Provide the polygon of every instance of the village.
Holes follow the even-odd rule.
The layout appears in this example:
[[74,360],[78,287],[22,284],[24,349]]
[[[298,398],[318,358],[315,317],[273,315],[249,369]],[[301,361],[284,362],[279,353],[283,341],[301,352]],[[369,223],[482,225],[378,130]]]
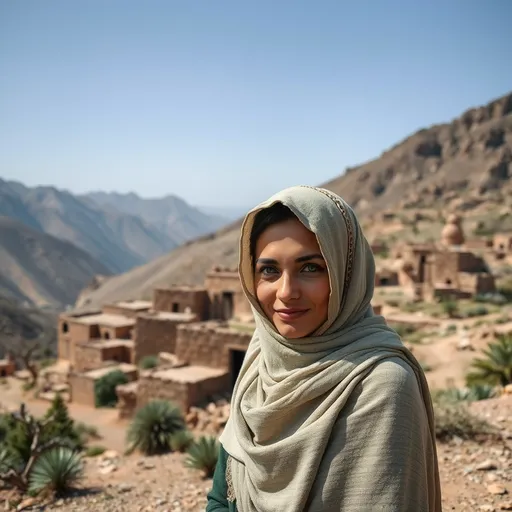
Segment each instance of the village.
[[[58,358],[55,363],[41,370],[31,395],[34,405],[52,402],[57,394],[91,423],[116,425],[114,437],[119,438],[139,410],[153,401],[169,401],[180,409],[191,433],[219,436],[229,416],[229,399],[254,329],[251,309],[243,293],[236,269],[217,267],[209,271],[202,286],[171,286],[154,289],[152,299],[130,299],[108,304],[97,310],[63,312],[58,319]],[[498,335],[512,334],[512,309],[496,299],[499,295],[491,268],[496,264],[509,264],[512,260],[512,236],[497,234],[490,238],[466,240],[461,217],[450,215],[438,242],[427,244],[401,244],[389,248],[376,241],[371,245],[377,261],[373,309],[400,333],[404,342],[422,363],[433,392],[446,388],[463,389],[470,364]],[[498,451],[500,463],[493,462],[489,467],[495,489],[489,493],[488,508],[472,508],[477,501],[460,494],[449,503],[462,503],[460,510],[511,510],[494,506],[512,506],[508,496],[512,475],[510,442]],[[509,384],[492,397],[483,409],[489,417],[499,420],[501,430],[511,437],[512,388]],[[199,479],[191,496],[170,507],[167,499],[145,510],[202,510],[209,485]],[[124,439],[118,439],[100,462],[100,479],[123,476],[118,451]],[[97,383],[113,373],[123,376],[122,383],[115,385],[114,409],[100,406],[97,396]],[[1,377],[27,381],[28,372],[17,367],[9,355],[0,365]],[[480,457],[488,461],[495,449],[479,446],[468,453],[468,463]],[[174,467],[176,461],[160,457],[159,462],[140,462],[156,472],[166,473],[165,461]],[[441,458],[450,459],[450,443],[440,446]],[[482,488],[486,482],[477,479],[471,485]],[[452,471],[446,478],[455,478]]]

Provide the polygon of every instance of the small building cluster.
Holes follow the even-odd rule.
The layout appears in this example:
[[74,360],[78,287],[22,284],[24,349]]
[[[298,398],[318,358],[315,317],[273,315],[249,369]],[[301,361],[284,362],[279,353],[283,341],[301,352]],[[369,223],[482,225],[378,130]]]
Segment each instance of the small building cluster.
[[[58,322],[58,345],[59,363],[68,365],[67,379],[69,400],[95,407],[95,382],[110,371],[119,370],[127,376],[128,384],[118,386],[120,417],[130,417],[136,409],[151,400],[159,398],[172,400],[186,412],[192,406],[202,403],[214,395],[230,391],[237,376],[252,334],[250,324],[252,317],[250,306],[243,293],[236,270],[217,267],[207,274],[204,287],[175,286],[154,289],[152,301],[134,300],[105,305],[100,311],[84,313],[62,313]],[[139,364],[147,356],[158,356],[158,367],[144,371]]]
[[452,214],[443,228],[440,243],[402,245],[395,248],[392,255],[394,261],[399,264],[392,269],[381,269],[376,276],[376,286],[400,286],[414,300],[431,301],[446,297],[457,298],[469,298],[482,294],[495,292],[495,280],[484,258],[476,254],[474,244],[466,244],[460,217]]

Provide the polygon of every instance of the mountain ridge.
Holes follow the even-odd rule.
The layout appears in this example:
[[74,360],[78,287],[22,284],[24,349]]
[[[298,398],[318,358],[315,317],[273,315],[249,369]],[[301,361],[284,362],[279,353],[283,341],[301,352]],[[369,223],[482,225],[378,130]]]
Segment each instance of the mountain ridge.
[[[437,124],[419,130],[381,153],[379,157],[347,169],[345,173],[321,185],[340,195],[353,206],[365,228],[365,233],[369,239],[382,237],[386,230],[393,231],[392,236],[409,236],[414,240],[411,232],[418,231],[416,220],[420,209],[427,224],[440,231],[439,219],[449,211],[464,212],[468,214],[467,224],[475,229],[503,229],[512,229],[512,225],[503,214],[503,208],[512,208],[512,92],[481,106],[468,109],[450,122]],[[98,306],[107,301],[144,297],[149,297],[154,287],[176,284],[201,284],[207,271],[214,265],[236,267],[238,259],[238,241],[241,218],[213,234],[200,237],[153,261],[130,272],[112,277],[93,290],[83,290],[75,306]],[[386,212],[399,227],[384,225]],[[435,239],[436,233],[427,233]],[[499,218],[501,223],[493,222]]]

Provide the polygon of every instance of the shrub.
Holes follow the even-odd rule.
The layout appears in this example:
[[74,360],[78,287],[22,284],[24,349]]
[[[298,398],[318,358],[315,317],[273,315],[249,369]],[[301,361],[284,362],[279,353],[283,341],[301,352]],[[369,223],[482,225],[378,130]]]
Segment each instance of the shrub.
[[466,381],[469,386],[479,384],[487,384],[493,386],[499,385],[503,386],[512,383],[512,336],[508,335],[499,335],[497,341],[489,343],[487,350],[483,350],[484,358],[475,358],[470,365],[474,369],[466,376]]
[[215,470],[219,454],[220,447],[216,438],[211,436],[202,436],[190,446],[188,450],[188,456],[185,462],[185,466],[195,469],[201,470],[205,478],[211,478]]
[[146,455],[150,455],[168,452],[171,448],[170,442],[173,435],[178,432],[185,429],[185,422],[180,410],[176,406],[169,402],[164,400],[154,400],[145,405],[144,407],[138,410],[132,422],[129,427],[127,435],[127,442],[128,446],[127,453],[132,453],[136,448]]
[[75,425],[75,430],[85,442],[89,441],[91,439],[101,439],[101,436],[98,431],[97,427],[80,422],[76,422]]
[[465,401],[476,401],[488,399],[493,397],[496,395],[496,391],[494,387],[487,385],[474,385],[466,388],[458,388],[452,387],[434,392],[433,397],[437,400],[453,403]]
[[436,437],[443,442],[455,436],[465,439],[474,439],[483,436],[496,435],[496,430],[484,420],[470,413],[466,403],[453,400],[444,396],[433,396],[435,419]]
[[88,447],[87,448],[85,454],[86,457],[95,457],[103,454],[106,450],[105,446],[93,445]]
[[469,318],[471,318],[479,316],[484,316],[488,314],[489,314],[489,309],[484,306],[480,305],[469,309],[465,311],[464,316],[464,317]]
[[68,490],[81,479],[83,472],[83,467],[81,459],[78,454],[69,448],[61,447],[57,447],[49,450],[42,454],[35,463],[30,474],[29,481],[29,492],[34,493],[38,493],[42,491],[51,491],[57,494],[60,494]]
[[117,403],[116,387],[122,384],[126,384],[128,380],[127,376],[120,370],[114,370],[99,378],[95,383],[95,407],[115,407]]
[[457,316],[458,310],[458,306],[456,301],[448,299],[444,299],[441,303],[444,314],[445,314],[450,318],[454,318]]
[[45,427],[42,436],[43,442],[54,438],[58,438],[64,442],[69,448],[73,449],[82,450],[84,446],[84,441],[82,437],[75,427],[73,419],[69,416],[69,412],[66,403],[58,392],[54,398],[50,407],[47,411],[44,417],[46,419],[53,418]]
[[151,356],[147,356],[141,359],[139,363],[139,367],[142,369],[150,369],[154,368],[158,366],[158,357],[153,355]]
[[170,441],[170,446],[173,451],[185,452],[190,447],[194,440],[193,434],[186,430],[182,430],[177,432],[171,436]]

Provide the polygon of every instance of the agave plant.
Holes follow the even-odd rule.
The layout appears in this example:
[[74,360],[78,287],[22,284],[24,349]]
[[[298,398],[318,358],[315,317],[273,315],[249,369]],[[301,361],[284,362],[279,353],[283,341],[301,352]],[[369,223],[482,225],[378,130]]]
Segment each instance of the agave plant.
[[80,456],[74,451],[66,447],[57,447],[44,452],[37,460],[32,468],[29,479],[29,492],[37,494],[42,491],[51,491],[57,494],[60,494],[73,487],[81,478],[83,474],[83,466]]
[[483,351],[485,358],[475,358],[471,364],[473,371],[467,375],[466,380],[469,386],[480,384],[497,385],[505,386],[512,383],[512,336],[508,335],[499,335],[496,342],[489,343],[488,349]]
[[176,406],[169,402],[164,400],[154,400],[147,404],[137,412],[134,419],[129,427],[127,435],[127,442],[128,446],[127,453],[131,453],[136,449],[147,455],[152,455],[166,452],[171,450],[171,437],[176,433],[185,429],[185,421],[180,410]]
[[170,446],[173,451],[186,452],[191,445],[194,440],[194,437],[192,433],[186,430],[181,430],[172,435],[170,439]]
[[209,478],[213,476],[219,455],[219,444],[216,438],[212,436],[201,436],[198,440],[191,444],[188,450],[188,455],[185,464],[188,467],[201,470],[203,473],[205,478]]

